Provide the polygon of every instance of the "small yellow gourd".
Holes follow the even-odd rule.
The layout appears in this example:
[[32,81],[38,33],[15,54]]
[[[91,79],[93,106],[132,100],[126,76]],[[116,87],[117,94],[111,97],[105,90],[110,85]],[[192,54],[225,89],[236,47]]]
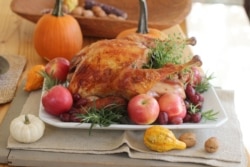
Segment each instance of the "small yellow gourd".
[[146,129],[146,130],[144,134],[144,144],[150,149],[154,151],[161,152],[165,152],[170,150],[177,149],[182,150],[186,148],[186,144],[183,142],[177,139],[172,131],[168,129],[158,125],[156,125]]
[[69,13],[73,11],[78,5],[79,4],[78,0],[64,0],[63,3],[63,5],[66,5],[68,9],[68,11]]

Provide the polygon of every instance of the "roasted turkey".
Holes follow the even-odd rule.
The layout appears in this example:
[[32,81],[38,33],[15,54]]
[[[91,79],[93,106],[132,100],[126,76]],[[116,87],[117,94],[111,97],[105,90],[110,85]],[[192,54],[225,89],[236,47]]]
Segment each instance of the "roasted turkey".
[[194,56],[191,60],[183,64],[178,65],[174,64],[167,64],[163,67],[158,69],[146,69],[142,67],[150,60],[148,55],[151,47],[155,45],[155,39],[137,34],[139,35],[132,35],[122,39],[101,40],[90,45],[82,49],[80,53],[75,56],[71,62],[71,72],[73,73],[68,87],[72,94],[78,94],[82,97],[86,97],[86,98],[94,96],[99,98],[114,97],[123,98],[127,100],[138,94],[146,93],[157,94],[163,94],[167,86],[165,83],[165,79],[170,75],[191,66],[201,66],[201,61],[198,56]]

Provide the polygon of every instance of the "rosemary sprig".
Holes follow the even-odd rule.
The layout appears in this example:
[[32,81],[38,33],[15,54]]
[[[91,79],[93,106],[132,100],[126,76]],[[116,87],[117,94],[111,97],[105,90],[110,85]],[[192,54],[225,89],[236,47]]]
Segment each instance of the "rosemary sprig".
[[196,92],[201,93],[206,92],[211,86],[210,82],[213,78],[214,80],[214,78],[213,74],[208,75],[210,76],[205,75],[205,78],[204,76],[201,82],[202,83],[197,84],[195,87]]
[[149,62],[143,66],[145,67],[143,68],[150,68],[157,69],[162,67],[166,64],[168,63],[175,64],[180,64],[183,56],[183,52],[186,44],[185,40],[183,40],[180,36],[180,35],[173,34],[168,36],[168,40],[164,41],[156,40],[155,42],[155,46],[151,48],[150,47],[149,58]]
[[91,125],[89,130],[89,134],[90,134],[92,129],[95,125],[99,125],[101,127],[107,127],[111,125],[111,124],[120,123],[122,118],[124,118],[124,114],[126,113],[126,109],[122,106],[117,104],[112,103],[114,104],[110,104],[102,108],[98,109],[95,107],[88,108],[88,109],[86,112],[86,114],[78,114],[77,116],[81,121],[83,123],[90,123]]
[[215,112],[215,111],[211,109],[206,111],[202,111],[201,108],[198,107],[198,106],[191,104],[190,104],[188,113],[189,112],[191,114],[193,114],[200,113],[202,118],[202,119],[206,121],[206,120],[210,120],[214,121],[217,120],[217,116],[219,113],[220,112]]
[[192,114],[194,114],[198,112],[201,112],[201,110],[198,106],[191,103],[190,103],[189,107],[189,111],[188,112]]
[[204,111],[202,113],[202,118],[204,118],[206,120],[213,120],[213,121],[217,120],[217,116],[219,113],[220,112],[215,112],[211,109],[212,110]]
[[51,77],[52,75],[47,74],[45,71],[41,71],[40,74],[41,75],[44,77],[45,81],[44,89],[47,90],[48,90],[54,86],[59,84],[61,83],[57,80]]

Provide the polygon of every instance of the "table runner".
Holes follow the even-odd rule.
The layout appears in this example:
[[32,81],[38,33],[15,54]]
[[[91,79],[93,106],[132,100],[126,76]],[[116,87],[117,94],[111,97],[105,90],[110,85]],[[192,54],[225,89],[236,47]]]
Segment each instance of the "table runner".
[[[8,148],[15,149],[46,151],[56,152],[77,153],[106,154],[112,154],[126,152],[130,158],[148,159],[152,159],[173,162],[187,162],[200,164],[204,164],[212,166],[231,167],[245,167],[247,163],[246,160],[244,149],[242,142],[242,136],[239,123],[236,115],[234,111],[233,92],[229,91],[218,90],[217,92],[228,115],[229,119],[225,124],[217,128],[205,129],[181,130],[173,130],[177,137],[183,132],[190,131],[196,133],[198,142],[195,147],[187,149],[183,151],[175,150],[164,153],[158,153],[150,151],[144,146],[142,138],[144,131],[122,131],[94,130],[89,137],[88,130],[78,129],[62,129],[46,125],[46,129],[45,134],[42,139],[37,142],[30,144],[26,144],[18,143],[9,136],[8,144]],[[30,113],[38,115],[38,111],[41,92],[39,90],[31,93],[23,107],[21,114]],[[220,147],[219,151],[213,154],[205,153],[203,145],[206,139],[212,136],[216,136],[220,142]]]

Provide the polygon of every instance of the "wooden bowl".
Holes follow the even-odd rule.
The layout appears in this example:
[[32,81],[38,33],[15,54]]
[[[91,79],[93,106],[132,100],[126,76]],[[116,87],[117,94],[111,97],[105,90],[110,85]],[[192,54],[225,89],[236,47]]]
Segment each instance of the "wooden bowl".
[[[127,20],[108,19],[102,18],[87,18],[79,16],[74,16],[79,23],[82,29],[84,36],[88,36],[106,38],[114,38],[117,34],[126,29],[133,28],[137,27],[138,23],[139,15],[139,0],[97,0],[98,2],[102,2],[106,4],[112,5],[127,12],[128,16]],[[160,30],[165,29],[182,22],[191,10],[192,0],[147,0],[148,12],[148,26],[152,28],[156,28]],[[42,11],[45,9],[50,9],[54,7],[55,0],[12,0],[10,8],[13,12],[26,19],[36,23],[42,15]]]

